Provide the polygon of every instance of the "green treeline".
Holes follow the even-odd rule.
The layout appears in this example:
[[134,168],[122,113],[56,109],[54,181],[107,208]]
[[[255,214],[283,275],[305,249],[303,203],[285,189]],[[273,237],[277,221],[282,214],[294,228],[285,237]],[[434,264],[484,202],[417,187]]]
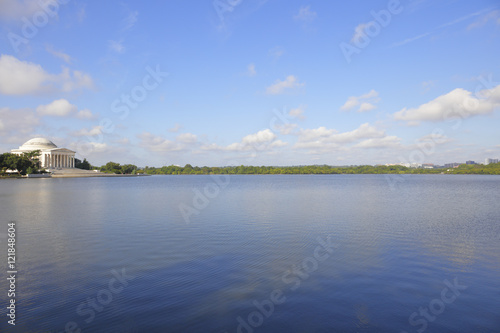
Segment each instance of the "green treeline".
[[500,175],[500,163],[493,163],[491,164],[485,165],[481,165],[477,164],[471,165],[462,164],[457,168],[452,169],[449,173],[456,174],[481,174]]
[[188,164],[183,167],[171,165],[172,166],[164,166],[160,168],[147,167],[137,172],[143,172],[150,175],[157,174],[169,175],[208,174],[348,174],[371,173],[405,173],[408,169],[402,166],[369,166],[337,167],[325,165],[295,166],[280,167],[266,166],[245,166],[209,167],[205,166],[201,167],[196,166],[194,167]]
[[391,166],[372,166],[368,165],[356,166],[340,166],[317,165],[276,167],[270,166],[246,166],[216,167],[194,167],[188,164],[183,167],[171,165],[159,168],[153,167],[145,167],[144,169],[136,170],[137,173],[144,173],[152,175],[185,175],[192,174],[197,175],[202,174],[438,174],[442,173],[449,174],[485,174],[500,175],[500,163],[485,165],[461,165],[457,168],[448,169],[442,168],[429,169],[421,168],[409,168],[402,166],[395,165]]
[[118,163],[112,162],[108,162],[107,164],[100,167],[99,169],[100,171],[105,173],[120,174],[136,174],[138,169],[137,166],[130,164],[121,165]]
[[[450,174],[479,174],[500,175],[500,163],[494,163],[487,165],[481,165],[477,164],[469,165],[463,164],[456,168],[435,168],[431,169],[421,168],[409,168],[398,165],[385,166],[383,165],[371,166],[372,165],[350,166],[309,165],[303,166],[243,166],[210,167],[206,166],[200,167],[187,164],[183,167],[174,165],[159,167],[151,167],[139,168],[135,165],[131,164],[126,164],[122,165],[114,162],[110,162],[100,167],[93,167],[85,158],[83,161],[76,159],[76,167],[89,170],[98,168],[101,172],[119,174],[138,174],[161,175],[199,175],[222,174],[335,174]],[[0,175],[5,175],[8,169],[17,171],[17,175],[21,175],[44,172],[40,167],[39,157],[40,151],[35,151],[19,155],[8,153],[0,154]]]

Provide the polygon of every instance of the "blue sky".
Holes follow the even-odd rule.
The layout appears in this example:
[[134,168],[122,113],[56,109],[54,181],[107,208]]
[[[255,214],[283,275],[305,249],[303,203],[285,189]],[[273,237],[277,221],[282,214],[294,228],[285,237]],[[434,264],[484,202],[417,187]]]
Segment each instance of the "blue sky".
[[499,113],[500,107],[500,2],[495,0],[331,1],[266,0],[154,1],[0,0],[0,151],[8,151],[37,136],[47,137],[59,146],[72,149],[96,166],[111,161],[142,166],[183,165],[287,165],[320,164],[342,165],[410,162],[439,164],[500,157]]

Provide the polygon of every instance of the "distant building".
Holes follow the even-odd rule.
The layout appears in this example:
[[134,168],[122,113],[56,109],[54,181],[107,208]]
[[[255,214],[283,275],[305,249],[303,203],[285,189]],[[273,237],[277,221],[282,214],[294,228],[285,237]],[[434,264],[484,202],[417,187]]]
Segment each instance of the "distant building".
[[466,160],[466,165],[472,165],[476,164],[476,162],[471,160],[467,161]]
[[487,158],[486,157],[485,162],[484,164],[486,165],[494,163],[499,163],[499,159],[495,159]]
[[444,168],[456,168],[461,164],[457,163],[446,163],[448,164],[444,164]]
[[430,163],[426,163],[422,164],[422,167],[425,169],[431,169],[435,168],[434,164]]
[[21,155],[26,152],[30,152],[36,150],[40,150],[39,160],[42,168],[46,168],[50,169],[57,168],[75,168],[75,152],[65,148],[59,148],[53,143],[51,141],[44,138],[33,138],[25,143],[17,149],[11,150],[11,153]]
[[401,166],[409,168],[414,167],[416,168],[417,166],[415,164],[400,162],[402,163],[388,163],[384,165],[387,166]]

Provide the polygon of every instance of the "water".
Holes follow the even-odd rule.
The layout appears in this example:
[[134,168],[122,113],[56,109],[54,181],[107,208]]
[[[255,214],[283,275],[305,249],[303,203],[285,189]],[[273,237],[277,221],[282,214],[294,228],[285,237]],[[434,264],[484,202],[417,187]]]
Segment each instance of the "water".
[[2,252],[6,253],[6,223],[15,220],[17,231],[16,327],[8,325],[5,313],[7,280],[0,281],[3,308],[0,332],[270,332],[500,332],[500,176],[411,175],[405,177],[392,188],[384,175],[250,175],[213,178],[209,176],[160,176],[129,178],[20,179],[0,180],[0,203],[2,222]]

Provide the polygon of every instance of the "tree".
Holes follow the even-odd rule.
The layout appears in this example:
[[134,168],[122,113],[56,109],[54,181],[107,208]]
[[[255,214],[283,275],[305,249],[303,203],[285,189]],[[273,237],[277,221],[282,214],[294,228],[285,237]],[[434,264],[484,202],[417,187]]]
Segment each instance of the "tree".
[[121,165],[121,173],[124,174],[129,174],[134,172],[137,168],[138,167],[132,164]]
[[101,171],[108,173],[113,173],[118,174],[122,173],[121,167],[119,163],[112,162],[108,162],[108,163],[100,168]]
[[40,173],[38,171],[38,169],[34,168],[31,166],[27,168],[26,173],[27,174],[36,174]]
[[87,170],[91,170],[91,166],[89,162],[84,158],[83,162],[80,160],[75,158],[75,168],[77,168]]
[[40,163],[39,159],[41,151],[39,150],[33,150],[35,151],[28,152],[24,152],[23,155],[24,156],[30,161],[31,161],[33,167],[38,169],[40,167]]
[[1,168],[3,173],[8,169],[12,170],[16,170],[19,175],[25,175],[27,170],[31,167],[37,169],[37,164],[36,166],[37,160],[33,162],[29,159],[28,155],[22,154],[24,155],[18,155],[10,153],[4,153],[2,156],[2,163]]

